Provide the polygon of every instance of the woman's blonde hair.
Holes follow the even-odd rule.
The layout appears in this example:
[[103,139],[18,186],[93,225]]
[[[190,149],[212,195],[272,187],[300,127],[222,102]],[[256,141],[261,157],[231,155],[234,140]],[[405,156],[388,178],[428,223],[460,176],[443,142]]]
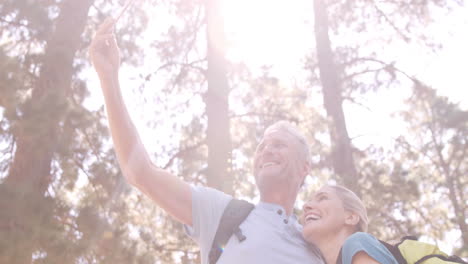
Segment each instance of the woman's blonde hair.
[[339,198],[343,202],[344,209],[352,212],[358,215],[360,219],[358,223],[356,232],[360,231],[362,232],[366,232],[368,228],[368,220],[367,211],[362,201],[354,192],[343,186],[337,185],[326,185],[333,189]]

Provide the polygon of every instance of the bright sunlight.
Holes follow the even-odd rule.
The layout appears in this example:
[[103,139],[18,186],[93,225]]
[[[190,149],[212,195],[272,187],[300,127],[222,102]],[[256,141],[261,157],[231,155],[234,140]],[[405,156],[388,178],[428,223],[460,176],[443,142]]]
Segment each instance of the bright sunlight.
[[278,1],[260,0],[256,1],[244,0],[225,0],[223,10],[225,22],[225,29],[228,41],[228,59],[235,62],[244,61],[256,67],[264,65],[274,65],[276,72],[286,77],[293,76],[302,66],[304,51],[313,47],[313,24],[310,20],[313,16],[313,9],[312,5],[313,1]]

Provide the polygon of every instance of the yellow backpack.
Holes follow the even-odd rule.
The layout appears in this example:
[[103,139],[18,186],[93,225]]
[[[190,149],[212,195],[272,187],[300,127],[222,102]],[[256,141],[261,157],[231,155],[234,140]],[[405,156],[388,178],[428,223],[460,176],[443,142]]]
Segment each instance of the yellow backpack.
[[398,263],[403,264],[454,264],[458,263],[467,264],[464,260],[457,256],[449,256],[443,252],[435,245],[430,244],[418,241],[415,237],[408,236],[410,237],[404,237],[402,241],[394,245],[391,245],[385,242],[381,241],[393,255],[397,259]]

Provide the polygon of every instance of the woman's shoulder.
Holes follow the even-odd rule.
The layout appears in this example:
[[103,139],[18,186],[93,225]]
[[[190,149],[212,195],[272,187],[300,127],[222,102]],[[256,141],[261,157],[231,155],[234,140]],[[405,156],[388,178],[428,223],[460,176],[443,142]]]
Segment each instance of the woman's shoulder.
[[380,242],[375,237],[368,233],[362,232],[356,232],[347,238],[344,245],[351,244],[359,243],[360,244],[380,244]]
[[383,244],[375,237],[368,233],[361,232],[357,232],[348,237],[343,245],[342,250],[342,256],[343,264],[347,264],[351,263],[354,255],[362,251],[374,259],[381,263],[397,263],[393,256]]

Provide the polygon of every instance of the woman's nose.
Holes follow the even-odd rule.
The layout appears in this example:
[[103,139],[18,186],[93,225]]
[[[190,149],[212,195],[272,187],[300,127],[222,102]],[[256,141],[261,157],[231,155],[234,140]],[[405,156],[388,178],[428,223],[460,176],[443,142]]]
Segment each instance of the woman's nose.
[[310,211],[311,209],[312,211],[312,203],[313,202],[309,201],[305,203],[303,207],[303,211],[306,212]]

